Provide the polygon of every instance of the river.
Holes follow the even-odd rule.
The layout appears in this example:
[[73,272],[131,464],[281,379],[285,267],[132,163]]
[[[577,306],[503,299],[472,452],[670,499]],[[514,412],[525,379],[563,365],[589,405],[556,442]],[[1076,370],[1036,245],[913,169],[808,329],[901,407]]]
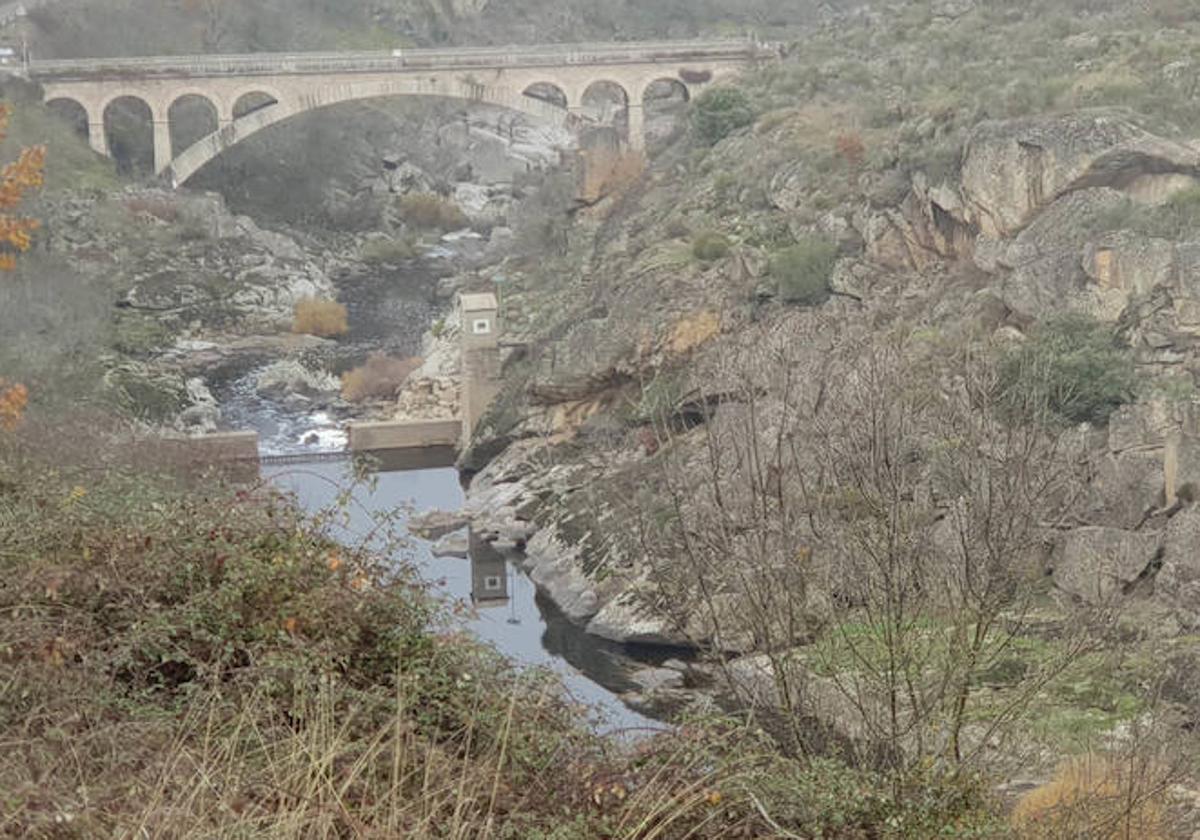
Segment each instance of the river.
[[[470,630],[517,663],[549,669],[558,674],[570,695],[596,711],[596,727],[602,731],[636,732],[663,726],[626,707],[619,695],[637,689],[629,675],[639,668],[662,663],[672,652],[630,649],[593,637],[564,617],[519,569],[486,544],[472,544],[471,559],[435,558],[429,542],[409,537],[397,562],[410,561]],[[357,542],[372,531],[379,514],[406,516],[430,510],[457,511],[465,505],[465,494],[451,452],[435,453],[424,461],[391,462],[369,482],[356,482],[351,462],[328,458],[346,445],[341,427],[354,410],[334,398],[308,399],[259,393],[255,388],[258,367],[214,386],[227,426],[258,431],[263,456],[290,455],[287,465],[264,464],[262,476],[293,494],[304,509],[315,514],[326,510],[349,490],[349,519],[339,539]],[[453,270],[450,258],[420,261],[401,268],[358,273],[338,279],[339,298],[348,308],[351,332],[337,343],[336,353],[324,361],[326,370],[336,374],[378,350],[402,357],[420,352],[420,336],[446,305],[435,298],[437,280]],[[507,598],[491,598],[482,606],[472,601],[472,571],[502,586]],[[312,455],[312,461],[296,463],[294,458]]]
[[[624,647],[590,635],[564,617],[548,600],[540,596],[531,580],[490,545],[472,540],[470,559],[434,557],[431,543],[410,537],[402,542],[396,562],[410,562],[469,630],[519,664],[548,668],[559,676],[569,696],[595,710],[595,726],[602,732],[636,732],[663,727],[625,706],[618,695],[637,689],[628,676],[632,670],[667,656],[636,657]],[[366,481],[356,481],[350,461],[325,461],[263,467],[262,476],[293,495],[304,510],[316,514],[332,509],[345,490],[350,490],[346,516],[333,536],[344,542],[383,548],[387,540],[381,534],[367,540],[375,531],[379,516],[397,516],[398,524],[411,515],[433,510],[456,511],[466,501],[457,471],[451,467],[421,465],[375,473]],[[505,593],[476,605],[472,597],[473,572],[477,580],[491,578]]]

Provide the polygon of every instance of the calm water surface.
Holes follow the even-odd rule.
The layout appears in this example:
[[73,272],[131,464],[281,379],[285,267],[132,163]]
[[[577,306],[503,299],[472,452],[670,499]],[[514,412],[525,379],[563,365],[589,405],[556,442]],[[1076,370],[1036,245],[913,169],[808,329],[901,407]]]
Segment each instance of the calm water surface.
[[[473,545],[472,559],[434,558],[429,543],[413,538],[405,549],[422,575],[449,604],[463,611],[466,627],[513,660],[523,664],[546,667],[559,675],[571,696],[597,710],[597,726],[603,731],[641,731],[645,727],[659,729],[663,726],[624,706],[617,694],[635,689],[627,674],[641,665],[661,662],[670,652],[639,651],[637,658],[623,646],[592,637],[566,619],[549,601],[539,595],[530,579],[487,545]],[[466,502],[457,472],[452,468],[422,465],[410,468],[376,473],[370,482],[355,484],[351,463],[334,461],[263,467],[263,477],[294,494],[302,508],[314,513],[331,508],[346,488],[353,488],[347,531],[337,536],[347,542],[360,542],[375,530],[377,515],[402,511],[402,517],[431,510],[456,511]],[[507,589],[508,598],[489,601],[476,608],[471,600],[473,563],[479,580]]]

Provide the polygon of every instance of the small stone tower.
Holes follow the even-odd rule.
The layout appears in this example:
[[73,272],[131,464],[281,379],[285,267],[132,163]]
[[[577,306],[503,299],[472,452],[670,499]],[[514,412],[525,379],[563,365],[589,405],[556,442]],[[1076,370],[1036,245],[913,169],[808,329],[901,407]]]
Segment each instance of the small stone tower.
[[478,422],[495,398],[500,388],[500,344],[501,326],[499,316],[499,304],[494,293],[461,293],[459,300],[462,342],[462,369],[463,379],[461,393],[464,446],[471,440]]

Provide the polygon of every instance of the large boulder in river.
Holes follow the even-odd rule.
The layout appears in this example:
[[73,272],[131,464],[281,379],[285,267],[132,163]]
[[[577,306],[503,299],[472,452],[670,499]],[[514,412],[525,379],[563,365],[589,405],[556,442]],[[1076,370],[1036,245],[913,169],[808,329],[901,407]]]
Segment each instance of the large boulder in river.
[[412,516],[408,522],[408,529],[413,535],[426,540],[435,541],[466,528],[470,523],[469,517],[463,512],[450,512],[438,510],[432,510]]
[[1194,182],[1200,172],[1200,151],[1192,147],[1159,138],[1134,125],[1121,111],[1099,110],[1056,116],[985,122],[976,128],[965,146],[961,182],[968,213],[984,235],[993,238],[1010,237],[1026,225],[1041,209],[1066,194],[1083,189],[1108,186],[1151,204],[1161,201],[1173,191]]
[[272,396],[286,396],[297,394],[308,397],[336,392],[342,387],[338,378],[326,372],[312,370],[293,358],[273,363],[261,369],[257,374],[255,380],[256,390],[261,394]]
[[606,603],[587,625],[587,632],[598,637],[621,643],[645,644],[660,646],[687,646],[691,641],[674,627],[665,615],[660,612],[649,610],[635,592],[628,592]]

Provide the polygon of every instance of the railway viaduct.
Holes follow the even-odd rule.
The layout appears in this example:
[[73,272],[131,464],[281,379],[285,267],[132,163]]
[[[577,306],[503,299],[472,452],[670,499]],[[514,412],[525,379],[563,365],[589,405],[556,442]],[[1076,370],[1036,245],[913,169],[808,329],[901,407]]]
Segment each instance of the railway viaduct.
[[[27,65],[28,75],[43,86],[47,104],[75,110],[86,121],[90,143],[99,154],[111,154],[105,116],[115,101],[131,97],[144,103],[153,123],[155,171],[176,187],[184,183],[209,161],[262,129],[301,113],[343,102],[381,97],[408,96],[446,97],[503,107],[572,128],[594,122],[596,93],[600,89],[617,110],[627,147],[640,150],[644,144],[644,103],[651,86],[669,84],[688,98],[711,84],[776,55],[774,48],[752,40],[714,40],[368,52],[226,55],[70,60],[34,60]],[[172,148],[172,115],[181,100],[194,97],[204,100],[210,113],[210,133],[184,148]]]

